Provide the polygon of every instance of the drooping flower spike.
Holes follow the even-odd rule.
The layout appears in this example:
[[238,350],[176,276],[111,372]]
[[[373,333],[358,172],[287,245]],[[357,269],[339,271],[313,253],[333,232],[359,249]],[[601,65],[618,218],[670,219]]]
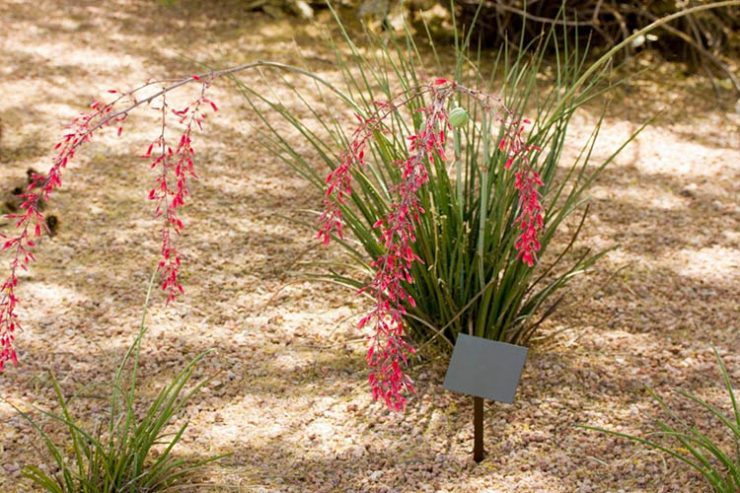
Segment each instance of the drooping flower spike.
[[505,133],[499,144],[499,150],[508,156],[504,166],[508,171],[516,161],[517,165],[515,173],[515,187],[519,193],[519,213],[515,221],[520,227],[520,234],[515,244],[519,259],[531,267],[537,262],[537,253],[540,249],[539,235],[544,227],[544,208],[540,199],[539,187],[543,186],[543,182],[540,176],[533,168],[531,162],[532,153],[542,150],[537,146],[526,142],[524,135],[526,126],[530,124],[529,120],[525,119],[520,121],[516,120],[505,126]]

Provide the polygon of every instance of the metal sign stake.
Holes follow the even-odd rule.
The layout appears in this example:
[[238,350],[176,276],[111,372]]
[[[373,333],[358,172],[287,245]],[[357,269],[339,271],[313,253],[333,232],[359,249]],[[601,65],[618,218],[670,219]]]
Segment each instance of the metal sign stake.
[[485,454],[484,447],[484,431],[483,426],[484,402],[481,397],[473,397],[474,411],[474,441],[473,458],[476,463],[480,463],[484,458]]

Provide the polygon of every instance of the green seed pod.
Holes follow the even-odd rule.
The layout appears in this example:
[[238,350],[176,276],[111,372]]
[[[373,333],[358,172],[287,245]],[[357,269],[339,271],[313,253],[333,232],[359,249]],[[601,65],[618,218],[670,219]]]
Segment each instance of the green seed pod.
[[463,127],[467,125],[469,119],[469,115],[464,109],[460,107],[456,107],[449,113],[448,118],[449,123],[451,124],[453,128],[459,128]]

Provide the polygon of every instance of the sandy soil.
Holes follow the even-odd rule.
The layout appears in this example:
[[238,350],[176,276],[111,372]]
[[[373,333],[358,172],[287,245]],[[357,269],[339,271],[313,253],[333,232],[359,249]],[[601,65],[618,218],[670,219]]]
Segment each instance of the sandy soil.
[[[240,97],[222,87],[213,92],[223,111],[198,141],[200,181],[195,184],[184,237],[186,296],[171,306],[154,303],[143,359],[144,393],[149,394],[187,360],[205,349],[216,348],[197,374],[214,378],[186,411],[192,425],[178,454],[189,458],[230,451],[233,455],[210,467],[195,490],[287,492],[707,492],[699,477],[675,462],[621,440],[574,428],[580,422],[636,433],[650,429],[658,413],[646,389],[650,385],[664,395],[677,386],[727,408],[711,350],[716,345],[736,379],[740,373],[737,299],[740,280],[740,209],[737,201],[740,152],[734,103],[718,107],[706,82],[682,75],[678,66],[662,65],[618,94],[597,151],[603,157],[652,111],[665,111],[619,158],[593,190],[593,214],[584,236],[585,246],[618,246],[589,277],[576,280],[570,302],[544,329],[549,337],[532,349],[515,405],[487,404],[486,435],[487,459],[478,466],[470,461],[472,402],[443,390],[444,359],[418,363],[412,372],[420,388],[405,414],[391,413],[369,399],[361,335],[353,328],[363,303],[341,289],[303,281],[306,263],[329,258],[336,251],[319,248],[310,229],[298,226],[290,219],[320,204],[320,196],[259,147],[252,116]],[[38,261],[23,280],[25,330],[18,338],[21,364],[0,377],[0,491],[31,492],[19,469],[46,456],[36,435],[9,405],[54,409],[48,371],[53,369],[67,394],[79,393],[78,404],[92,416],[104,411],[105,382],[136,331],[147,279],[158,253],[157,229],[144,193],[153,177],[139,156],[153,133],[155,113],[133,117],[122,139],[102,133],[69,170],[52,209],[62,219],[59,235],[40,244]],[[76,1],[33,2],[2,0],[0,4],[0,115],[4,128],[0,151],[0,184],[9,190],[30,165],[44,170],[61,125],[108,87],[128,88],[147,78],[192,73],[187,57],[242,62],[260,58],[299,62],[297,45],[331,78],[327,52],[314,40],[320,29],[243,11],[237,1],[222,9],[185,2],[171,8],[149,1],[106,2]],[[596,116],[586,110],[575,117],[574,142],[586,135]],[[678,406],[684,414],[713,429],[708,419],[690,406]]]

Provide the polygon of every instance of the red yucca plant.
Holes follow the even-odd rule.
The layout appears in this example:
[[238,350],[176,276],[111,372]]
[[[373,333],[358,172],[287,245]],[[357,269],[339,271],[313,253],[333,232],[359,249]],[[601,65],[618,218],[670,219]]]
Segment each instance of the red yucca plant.
[[[2,249],[11,253],[10,272],[3,283],[0,304],[0,370],[7,361],[18,363],[13,341],[21,325],[17,312],[18,273],[33,261],[37,238],[44,233],[45,223],[40,204],[62,185],[62,173],[81,147],[99,131],[112,125],[120,135],[129,114],[142,105],[159,102],[161,129],[143,153],[157,175],[148,195],[161,222],[160,285],[170,302],[183,290],[178,278],[181,262],[176,240],[184,225],[178,213],[188,197],[188,182],[195,177],[193,137],[217,106],[208,96],[208,89],[219,77],[230,76],[257,111],[257,116],[268,126],[267,146],[325,193],[324,210],[320,217],[319,236],[324,243],[335,237],[360,269],[343,275],[332,269],[328,278],[353,288],[373,299],[372,308],[359,324],[370,328],[368,359],[373,396],[395,409],[403,409],[412,382],[403,369],[413,351],[404,334],[421,341],[441,340],[452,344],[459,332],[526,345],[542,319],[533,319],[553,293],[593,263],[599,255],[582,255],[564,270],[554,271],[574,243],[580,226],[564,251],[535,277],[532,268],[548,246],[558,226],[583,204],[583,193],[608,161],[586,171],[598,125],[580,158],[559,177],[556,172],[569,120],[577,107],[601,92],[594,76],[618,50],[637,37],[677,17],[713,7],[740,3],[735,0],[688,9],[656,22],[626,39],[586,69],[583,54],[567,46],[556,52],[556,87],[541,92],[536,79],[543,52],[520,46],[513,61],[503,49],[490,78],[462,69],[471,63],[464,43],[456,43],[455,75],[426,82],[419,72],[423,64],[412,37],[379,43],[379,55],[365,56],[343,31],[354,63],[349,64],[337,50],[345,85],[342,89],[303,69],[273,62],[257,62],[183,78],[173,83],[151,82],[130,91],[110,90],[107,101],[94,101],[87,112],[72,121],[60,142],[48,173],[34,176],[18,213],[7,216],[15,223],[15,234],[6,238]],[[354,110],[360,123],[348,139],[341,118],[319,116],[320,129],[313,130],[280,104],[274,103],[235,77],[236,73],[267,67],[308,77]],[[328,169],[323,174],[269,122],[267,109],[286,119],[309,143]],[[186,108],[169,107],[167,94],[187,84],[199,84],[198,94]],[[171,117],[179,124],[179,139],[167,138]],[[497,88],[492,85],[500,60],[505,73]],[[555,30],[545,36],[540,47],[555,40]],[[162,88],[147,97],[139,96],[154,86]],[[546,317],[558,303],[558,299],[543,310]],[[356,242],[344,237],[343,228],[350,230]],[[531,111],[531,122],[521,115]],[[447,71],[438,63],[437,74]]]
[[[319,238],[327,245],[334,234],[343,240],[343,209],[347,209],[352,190],[353,173],[359,173],[367,183],[368,146],[393,137],[392,126],[386,124],[406,105],[418,100],[420,106],[414,109],[421,117],[420,124],[407,138],[405,158],[386,163],[391,171],[398,171],[398,177],[386,184],[390,199],[371,228],[376,231],[382,248],[369,264],[373,274],[372,281],[358,291],[368,294],[374,303],[372,309],[359,322],[360,330],[367,325],[373,326],[367,357],[370,370],[369,381],[375,399],[383,399],[389,407],[402,408],[405,403],[404,391],[413,389],[410,379],[401,369],[414,349],[404,338],[405,318],[409,315],[407,307],[413,309],[418,306],[410,287],[415,284],[414,270],[415,264],[423,266],[427,263],[416,253],[417,229],[428,206],[423,204],[426,186],[439,186],[435,179],[429,180],[433,170],[449,160],[445,148],[448,133],[466,126],[470,120],[467,112],[459,106],[448,112],[449,103],[456,97],[463,95],[480,102],[484,110],[490,110],[491,104],[479,93],[447,79],[439,78],[411,93],[405,92],[401,102],[373,100],[372,105],[377,109],[369,116],[355,115],[360,122],[338,164],[327,176],[323,211],[320,217]],[[537,236],[543,228],[543,209],[538,188],[544,184],[538,173],[531,166],[529,154],[541,148],[524,143],[524,126],[516,121],[505,123],[505,133],[499,143],[499,151],[507,156],[504,168],[508,170],[517,162],[515,186],[518,191],[518,215],[514,221],[520,232],[514,246],[520,259],[531,267],[541,246]]]

